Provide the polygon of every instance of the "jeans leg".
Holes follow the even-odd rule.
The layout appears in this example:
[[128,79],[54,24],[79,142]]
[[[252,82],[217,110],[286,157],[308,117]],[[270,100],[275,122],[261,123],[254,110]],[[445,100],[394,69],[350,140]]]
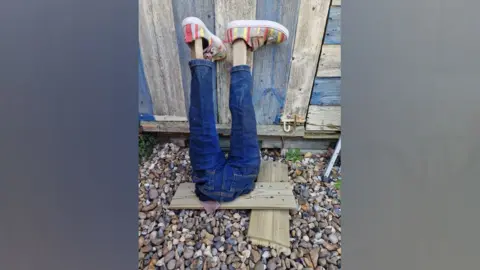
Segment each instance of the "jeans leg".
[[228,164],[237,172],[244,174],[257,174],[260,164],[260,151],[258,143],[255,114],[251,92],[252,86],[252,77],[249,65],[242,65],[238,66],[234,66],[231,71],[231,80],[229,105],[232,117],[232,124],[230,150]]
[[225,157],[219,145],[219,138],[216,129],[216,122],[215,118],[213,96],[214,92],[213,85],[213,68],[215,63],[206,60],[196,59],[189,62],[192,80],[191,79],[190,109],[188,115],[190,127],[190,156],[193,172],[193,181],[199,183],[206,182],[209,177],[212,179],[211,175],[215,174],[215,170],[226,163]]

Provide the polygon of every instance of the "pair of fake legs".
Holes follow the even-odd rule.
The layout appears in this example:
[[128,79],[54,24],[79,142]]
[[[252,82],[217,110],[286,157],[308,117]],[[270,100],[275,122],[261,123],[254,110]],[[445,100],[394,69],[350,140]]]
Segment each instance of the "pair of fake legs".
[[212,60],[222,60],[226,55],[226,48],[221,40],[209,32],[201,21],[196,18],[186,18],[183,23],[185,40],[190,47],[192,59],[189,63],[192,75],[189,117],[190,129],[190,154],[192,166],[192,178],[196,186],[196,194],[203,203],[206,210],[210,212],[218,206],[218,202],[225,202],[232,201],[241,195],[250,193],[254,188],[260,164],[260,152],[257,136],[255,113],[251,94],[252,86],[252,76],[247,61],[247,49],[254,50],[266,44],[283,42],[288,37],[288,31],[275,23],[266,21],[239,21],[227,30],[227,40],[232,43],[233,63],[232,62],[229,106],[232,117],[230,150],[228,160],[220,148],[216,125],[213,97],[215,94],[213,69],[215,64]]

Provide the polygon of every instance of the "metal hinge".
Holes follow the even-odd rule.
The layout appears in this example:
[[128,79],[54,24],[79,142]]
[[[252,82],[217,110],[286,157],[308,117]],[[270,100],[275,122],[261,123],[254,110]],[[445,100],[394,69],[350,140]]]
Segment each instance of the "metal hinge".
[[[306,120],[302,117],[295,114],[288,114],[286,115],[282,115],[281,119],[280,117],[280,122],[283,122],[283,128],[284,132],[288,133],[290,132],[294,132],[297,125],[304,125],[305,121]],[[293,125],[293,129],[292,127]]]

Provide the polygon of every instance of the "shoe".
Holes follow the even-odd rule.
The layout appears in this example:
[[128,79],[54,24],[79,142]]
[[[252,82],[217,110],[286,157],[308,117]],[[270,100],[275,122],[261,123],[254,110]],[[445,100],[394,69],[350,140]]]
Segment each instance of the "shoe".
[[237,20],[229,23],[227,27],[227,32],[226,34],[228,43],[233,43],[235,40],[240,39],[244,40],[248,46],[250,50],[254,51],[263,46],[269,44],[278,44],[287,40],[290,32],[282,25],[276,22],[263,20]]
[[224,59],[226,56],[227,51],[226,47],[221,39],[210,32],[203,22],[199,18],[193,17],[187,17],[182,21],[182,26],[184,33],[184,39],[187,44],[191,44],[195,39],[202,38],[204,41],[204,49],[203,54],[205,59],[213,60],[216,61]]

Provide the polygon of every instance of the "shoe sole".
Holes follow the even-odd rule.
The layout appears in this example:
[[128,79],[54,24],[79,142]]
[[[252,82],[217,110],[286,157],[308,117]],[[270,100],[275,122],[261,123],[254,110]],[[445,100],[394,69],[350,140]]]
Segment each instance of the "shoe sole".
[[227,25],[227,29],[241,27],[258,27],[271,28],[280,31],[286,36],[287,40],[289,36],[289,32],[287,28],[286,28],[282,25],[276,22],[265,20],[237,20],[231,22]]

